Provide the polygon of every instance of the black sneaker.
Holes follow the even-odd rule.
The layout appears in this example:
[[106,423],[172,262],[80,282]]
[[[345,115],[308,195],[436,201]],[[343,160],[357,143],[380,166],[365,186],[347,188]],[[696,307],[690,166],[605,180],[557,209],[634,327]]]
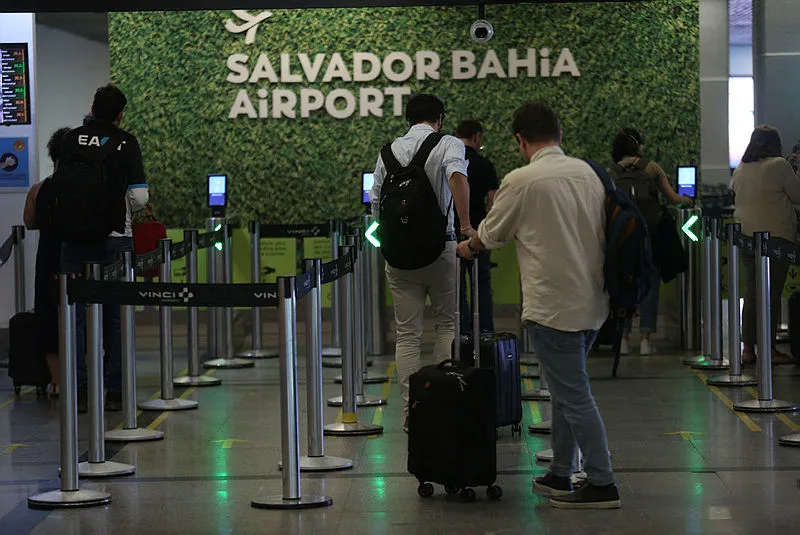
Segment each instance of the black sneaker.
[[87,388],[78,388],[77,397],[77,410],[78,414],[83,414],[88,413],[88,392]]
[[559,496],[553,495],[550,500],[551,506],[555,508],[574,509],[615,509],[621,507],[619,492],[615,484],[611,484],[606,486],[596,486],[588,484],[571,493]]
[[546,475],[534,478],[533,485],[533,489],[534,493],[546,494],[552,496],[562,496],[570,494],[573,492],[573,487],[570,478],[564,477],[556,476],[549,471]]
[[107,412],[120,412],[122,409],[122,392],[116,392],[110,391],[106,393],[105,410]]

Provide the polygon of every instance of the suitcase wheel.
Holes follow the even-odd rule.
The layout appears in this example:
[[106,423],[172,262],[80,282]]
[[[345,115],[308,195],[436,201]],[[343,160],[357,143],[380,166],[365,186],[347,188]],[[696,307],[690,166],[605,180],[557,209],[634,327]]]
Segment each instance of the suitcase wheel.
[[460,489],[461,488],[449,485],[445,485],[445,490],[448,495],[454,495],[459,493]]
[[15,384],[14,386],[14,390],[15,396],[20,397],[21,393],[21,386]]
[[460,491],[460,497],[463,501],[468,502],[473,502],[476,498],[476,494],[474,490],[470,488],[465,488]]
[[418,493],[421,497],[426,498],[430,498],[434,492],[434,488],[432,484],[428,483],[421,483],[418,488]]
[[497,500],[501,498],[503,493],[502,488],[496,485],[488,486],[486,492],[488,498],[491,500]]

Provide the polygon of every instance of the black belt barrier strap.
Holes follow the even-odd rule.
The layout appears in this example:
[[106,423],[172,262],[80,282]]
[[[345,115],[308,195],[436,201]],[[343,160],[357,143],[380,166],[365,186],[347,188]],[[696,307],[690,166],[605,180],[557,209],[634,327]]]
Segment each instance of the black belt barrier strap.
[[109,265],[104,267],[103,272],[103,279],[107,281],[116,281],[124,278],[125,274],[124,263],[123,259],[121,259]]
[[292,237],[296,238],[317,237],[326,237],[330,236],[330,225],[327,223],[323,224],[309,224],[287,225],[280,225],[260,224],[260,234],[261,238],[271,238]]
[[328,284],[337,280],[343,276],[353,271],[353,262],[351,256],[344,256],[324,264],[322,264],[322,284]]
[[136,275],[150,272],[163,262],[163,256],[162,249],[159,247],[158,249],[142,255],[136,255],[134,264],[135,268]]
[[796,249],[796,245],[792,242],[783,238],[776,237],[764,241],[764,251],[769,258],[783,262],[788,262],[794,264],[797,258]]
[[299,300],[306,296],[311,290],[313,287],[313,283],[311,273],[303,273],[305,274],[295,277],[295,284],[296,300]]
[[4,265],[9,259],[12,253],[14,242],[14,233],[12,233],[3,243],[0,247],[0,266]]
[[198,248],[203,249],[208,248],[214,246],[218,242],[222,242],[224,238],[222,230],[217,230],[219,231],[210,232],[203,234],[198,235]]
[[180,241],[182,242],[172,244],[171,249],[171,256],[172,260],[176,260],[184,257],[188,254],[189,250],[189,244],[185,241]]
[[740,232],[737,232],[734,237],[735,242],[738,248],[746,252],[753,253],[755,245],[754,240],[752,236],[748,236]]
[[192,284],[170,283],[135,283],[100,281],[78,279],[69,281],[68,292],[70,303],[112,304],[142,306],[174,306],[181,307],[194,306],[245,307],[276,307],[278,303],[277,284]]

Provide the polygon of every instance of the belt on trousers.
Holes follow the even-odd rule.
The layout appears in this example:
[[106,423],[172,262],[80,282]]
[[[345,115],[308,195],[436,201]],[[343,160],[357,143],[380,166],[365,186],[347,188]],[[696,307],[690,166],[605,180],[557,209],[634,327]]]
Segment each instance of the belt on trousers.
[[447,234],[447,238],[446,241],[455,241],[457,240],[457,236],[456,235],[454,232]]

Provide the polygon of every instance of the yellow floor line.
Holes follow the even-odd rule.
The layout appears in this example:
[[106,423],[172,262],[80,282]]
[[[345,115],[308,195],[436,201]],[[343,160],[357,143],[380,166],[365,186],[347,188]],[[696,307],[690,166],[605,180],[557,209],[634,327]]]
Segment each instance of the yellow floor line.
[[[148,398],[148,402],[159,398],[161,394],[160,389]],[[186,368],[180,372],[178,376],[183,376],[188,372],[188,368]],[[143,411],[137,409],[136,415],[137,419],[141,415]],[[115,430],[122,429],[123,423],[121,423],[113,429]],[[148,428],[152,428],[149,425]],[[154,422],[158,420],[157,418]],[[158,417],[161,418],[161,416]]]
[[[8,406],[16,401],[17,397],[14,395],[5,401],[0,404],[0,410],[1,410]],[[35,387],[26,387],[20,391],[20,395],[29,393],[35,391]]]
[[[163,411],[156,419],[147,426],[148,429],[153,430],[163,423],[172,411]],[[196,389],[196,387],[191,387],[184,392],[178,399],[187,399]]]
[[[386,375],[388,376],[389,380],[383,384],[380,397],[387,400],[391,389],[391,381],[396,371],[396,362],[391,362],[387,369]],[[378,406],[374,412],[372,422],[373,425],[381,425],[384,412],[384,406]],[[379,435],[372,435],[367,438],[375,438]]]
[[[528,406],[531,416],[533,424],[537,424],[542,422],[542,418],[538,401],[528,400],[527,402]],[[526,378],[522,380],[526,390],[526,391],[530,391],[535,388],[533,383],[530,378]],[[520,368],[522,373],[528,373],[528,366],[521,366]]]
[[[787,426],[791,430],[795,432],[800,432],[800,425],[795,423],[785,414],[780,413],[776,413],[775,416]],[[746,391],[755,399],[758,399],[758,392],[755,388],[751,387],[746,387]]]
[[707,377],[704,374],[697,370],[692,370],[703,382],[712,393],[717,397],[753,432],[760,432],[761,428],[745,413],[737,412],[733,409],[733,401],[715,386],[708,385],[706,382]]

